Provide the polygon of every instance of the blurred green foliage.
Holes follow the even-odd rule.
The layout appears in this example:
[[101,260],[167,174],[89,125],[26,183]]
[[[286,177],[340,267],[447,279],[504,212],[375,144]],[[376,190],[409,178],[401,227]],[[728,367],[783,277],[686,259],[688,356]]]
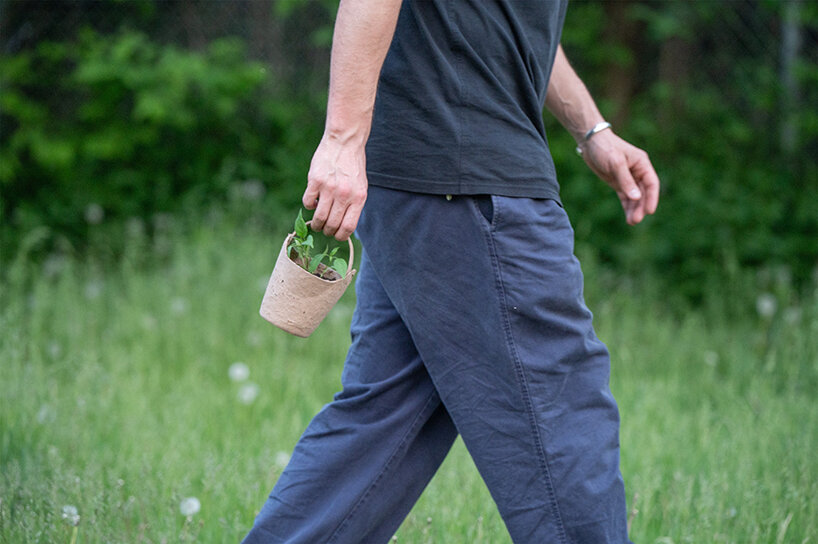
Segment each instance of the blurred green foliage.
[[225,198],[236,181],[258,180],[249,189],[251,198],[262,197],[267,186],[275,193],[272,201],[295,203],[300,193],[296,177],[302,178],[315,137],[302,118],[310,113],[304,104],[271,97],[272,76],[263,64],[246,59],[243,42],[234,38],[218,39],[199,52],[156,43],[140,32],[126,30],[107,36],[85,29],[73,43],[41,42],[34,49],[0,59],[3,87],[0,99],[3,128],[0,151],[0,184],[5,249],[13,248],[20,235],[45,225],[52,239],[80,247],[99,223],[133,218],[150,219],[155,213],[193,209]]
[[[158,40],[149,28],[163,20],[169,5],[145,0],[114,29],[82,30],[63,39],[49,39],[0,57],[0,190],[1,248],[7,256],[37,245],[44,255],[62,242],[78,248],[106,226],[134,218],[149,219],[159,212],[195,213],[244,191],[265,203],[253,209],[285,228],[299,202],[311,154],[320,137],[326,94],[326,68],[335,0],[286,0],[272,3],[268,14],[277,33],[261,32],[241,38],[219,38],[197,47],[167,41],[169,22]],[[740,270],[750,267],[783,267],[796,283],[807,283],[818,264],[818,51],[818,7],[802,2],[793,25],[803,43],[789,68],[783,62],[788,3],[752,2],[737,4],[630,1],[571,3],[562,40],[566,52],[620,135],[649,151],[664,186],[658,214],[636,228],[626,226],[617,200],[573,153],[573,139],[546,114],[548,133],[566,204],[575,226],[578,250],[629,274],[647,272],[664,279],[670,288],[696,300],[709,277],[721,278],[729,289]],[[275,49],[264,61],[252,60],[251,50]],[[203,12],[217,8],[196,2],[191,6]],[[34,231],[36,243],[19,244]],[[94,5],[115,9],[117,2]]]

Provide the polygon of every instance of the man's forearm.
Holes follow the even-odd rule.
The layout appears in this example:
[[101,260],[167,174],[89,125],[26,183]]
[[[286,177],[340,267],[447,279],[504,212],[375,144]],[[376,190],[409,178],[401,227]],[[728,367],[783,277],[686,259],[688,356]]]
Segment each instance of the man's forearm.
[[302,202],[307,209],[314,209],[312,227],[342,241],[347,240],[355,229],[367,196],[368,182],[366,175],[365,145],[369,136],[378,81],[381,69],[394,33],[402,0],[341,0],[334,29],[330,73],[330,83],[325,132],[312,158]]
[[573,136],[579,143],[584,137],[586,132],[604,119],[584,84],[570,65],[560,45],[557,51],[546,96],[546,107]]
[[334,30],[331,61],[329,94],[326,125],[327,136],[343,140],[360,140],[364,144],[369,134],[378,80],[381,68],[393,36],[400,7],[401,0],[341,0],[339,7]]

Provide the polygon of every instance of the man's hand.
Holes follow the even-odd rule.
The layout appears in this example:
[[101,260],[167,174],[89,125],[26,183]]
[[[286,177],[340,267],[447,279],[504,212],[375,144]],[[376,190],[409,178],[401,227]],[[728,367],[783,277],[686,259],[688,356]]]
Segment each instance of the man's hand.
[[625,212],[627,222],[632,225],[639,223],[648,214],[653,214],[657,207],[659,196],[659,179],[646,153],[621,139],[610,130],[601,130],[585,142],[585,136],[589,130],[604,120],[590,94],[569,63],[561,46],[558,46],[546,97],[546,106],[574,137],[580,147],[584,159],[590,168],[616,191]]
[[655,213],[658,204],[660,182],[646,152],[621,139],[609,129],[596,134],[588,141],[581,145],[583,158],[592,171],[616,191],[626,215],[627,222],[631,225],[639,224],[646,215]]
[[305,208],[316,210],[313,216],[311,225],[314,230],[322,230],[327,236],[333,236],[340,241],[346,241],[355,229],[366,199],[368,186],[365,163],[365,144],[358,139],[342,138],[326,132],[312,159],[308,177],[308,183],[302,199]]

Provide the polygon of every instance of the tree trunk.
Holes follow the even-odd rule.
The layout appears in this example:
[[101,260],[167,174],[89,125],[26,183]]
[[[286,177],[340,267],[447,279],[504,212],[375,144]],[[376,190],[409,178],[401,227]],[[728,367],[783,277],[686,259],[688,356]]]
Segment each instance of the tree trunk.
[[781,50],[780,48],[781,60],[780,78],[782,87],[781,102],[782,121],[780,128],[780,143],[782,151],[788,155],[794,154],[797,148],[798,134],[797,114],[799,98],[798,82],[795,73],[795,69],[802,41],[802,28],[800,19],[801,11],[801,0],[790,0],[785,2],[783,8]]
[[634,0],[622,0],[603,3],[606,20],[606,24],[603,38],[605,43],[609,44],[617,53],[612,61],[607,66],[604,78],[605,85],[604,90],[605,98],[611,101],[614,109],[608,117],[615,126],[622,126],[628,118],[630,102],[635,93],[636,79],[636,65],[635,52],[638,48],[636,43],[639,36],[637,22],[629,16]]

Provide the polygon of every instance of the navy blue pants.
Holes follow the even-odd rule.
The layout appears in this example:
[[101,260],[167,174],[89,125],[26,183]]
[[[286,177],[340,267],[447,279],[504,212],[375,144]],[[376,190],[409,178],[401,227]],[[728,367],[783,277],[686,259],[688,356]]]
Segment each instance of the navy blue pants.
[[478,196],[442,197],[372,187],[356,232],[364,249],[356,284],[357,304],[351,326],[352,342],[342,375],[343,390],[311,421],[244,543],[383,543],[394,534],[445,457],[459,432],[484,480],[515,543],[627,543],[625,492],[619,469],[618,410],[609,388],[609,355],[593,332],[591,314],[583,301],[581,268],[573,253],[573,231],[561,206],[553,200]]

